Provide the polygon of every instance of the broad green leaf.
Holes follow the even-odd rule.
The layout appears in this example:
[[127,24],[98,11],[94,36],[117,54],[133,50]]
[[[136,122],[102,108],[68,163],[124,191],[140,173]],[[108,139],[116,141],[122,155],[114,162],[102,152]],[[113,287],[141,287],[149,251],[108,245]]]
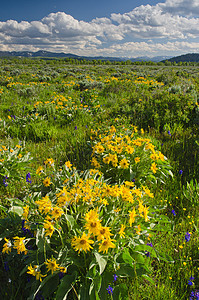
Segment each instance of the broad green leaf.
[[129,265],[125,264],[121,264],[120,267],[120,269],[116,271],[116,275],[127,276],[131,277],[135,277],[136,275],[133,265],[132,267]]
[[100,291],[100,298],[101,300],[105,300],[110,299],[107,292],[107,288],[110,283],[113,282],[113,275],[114,275],[113,273],[106,270],[105,270],[103,274],[102,279]]
[[123,283],[119,285],[114,288],[113,293],[113,300],[127,300],[128,298],[128,286],[125,284]]
[[134,261],[134,259],[133,259],[128,251],[129,250],[124,250],[126,251],[122,253],[122,257],[124,262],[131,265]]
[[56,294],[55,300],[63,300],[67,299],[67,296],[70,291],[72,288],[75,282],[77,276],[77,272],[75,272],[71,275],[67,275],[67,273],[62,279]]
[[80,288],[79,293],[78,297],[79,295],[79,300],[88,300],[89,298],[89,290],[90,286],[88,285],[83,284]]
[[106,266],[107,262],[107,260],[97,252],[94,253],[94,254],[97,262],[99,266],[100,272],[100,274],[102,274]]
[[70,230],[73,228],[75,221],[73,217],[73,216],[66,214],[65,213],[65,217],[66,219]]
[[12,212],[18,214],[20,216],[22,216],[23,212],[23,208],[19,206],[13,206],[9,209],[9,213]]
[[59,278],[58,274],[53,274],[51,275],[50,275],[46,278],[51,277],[47,280],[49,281],[46,281],[44,285],[41,289],[42,296],[46,299],[51,295],[52,295],[57,288],[59,284]]
[[153,279],[146,274],[143,274],[142,277],[154,285],[155,285],[155,283]]

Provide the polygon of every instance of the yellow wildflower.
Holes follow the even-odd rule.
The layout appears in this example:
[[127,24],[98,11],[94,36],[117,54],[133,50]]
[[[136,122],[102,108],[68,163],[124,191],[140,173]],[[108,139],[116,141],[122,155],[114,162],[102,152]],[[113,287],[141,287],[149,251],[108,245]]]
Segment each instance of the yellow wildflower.
[[48,270],[46,271],[51,271],[51,274],[54,274],[52,273],[59,269],[59,265],[56,263],[56,259],[52,258],[53,259],[47,259],[47,262],[45,262],[46,265]]
[[120,237],[125,237],[125,232],[124,231],[126,227],[124,224],[122,224],[119,232]]
[[52,183],[50,178],[48,177],[44,179],[43,183],[45,187],[47,187],[51,185]]
[[134,159],[136,164],[139,162],[140,162],[140,158],[138,157],[137,157]]
[[51,237],[54,231],[54,227],[52,223],[50,221],[46,220],[44,222],[44,229],[46,230],[46,234],[44,235],[48,236],[49,235]]
[[116,245],[112,243],[116,241],[114,240],[108,239],[104,239],[106,240],[103,240],[99,246],[99,251],[105,253],[105,252],[107,253],[109,248],[115,248],[116,246]]
[[120,163],[120,167],[123,169],[127,169],[129,166],[129,162],[125,159],[127,158],[125,158],[121,160]]
[[12,246],[11,241],[5,238],[4,239],[6,243],[3,245],[2,253],[7,253],[7,255],[10,251],[11,253],[11,248]]
[[129,218],[130,216],[129,221],[131,227],[133,222],[134,223],[135,222],[136,212],[134,207],[132,211],[129,211],[130,215]]
[[19,238],[21,237],[16,236],[16,237],[13,238],[15,239],[13,248],[16,249],[18,254],[22,253],[23,251],[25,255],[26,254],[27,254],[28,251],[27,250],[25,247],[25,237]]
[[154,163],[152,163],[151,168],[152,172],[155,173],[156,173],[156,172],[158,168],[157,169],[157,165],[154,161]]
[[27,204],[24,208],[23,206],[23,212],[22,217],[26,220],[27,220],[29,212],[29,207]]
[[110,227],[101,227],[97,235],[97,239],[100,240],[109,239],[111,235],[113,235],[110,231]]
[[84,251],[86,252],[93,248],[93,247],[90,245],[94,243],[94,241],[89,239],[90,235],[86,235],[84,231],[81,237],[79,237],[75,236],[72,240],[71,245],[72,243],[72,246],[76,249],[74,250],[79,252],[77,253],[80,253],[80,251]]
[[65,162],[66,167],[70,169],[71,169],[72,163],[71,165],[70,161],[66,161],[68,162]]
[[41,166],[39,166],[36,171],[37,172],[35,173],[40,175],[43,171],[43,167]]
[[29,268],[28,269],[27,273],[32,275],[36,277],[36,280],[38,280],[42,281],[42,277],[44,277],[47,275],[42,275],[38,265],[35,265],[33,268],[32,265],[31,265],[27,267]]

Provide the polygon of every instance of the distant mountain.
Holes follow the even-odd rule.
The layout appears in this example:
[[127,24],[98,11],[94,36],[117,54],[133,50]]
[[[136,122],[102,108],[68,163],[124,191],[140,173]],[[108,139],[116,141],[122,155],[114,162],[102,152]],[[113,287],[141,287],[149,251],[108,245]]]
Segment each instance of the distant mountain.
[[[167,59],[168,61],[173,62],[179,63],[180,62],[199,62],[199,53],[189,53],[184,55],[183,55],[170,58],[171,59]],[[162,61],[165,62],[165,60]]]
[[133,62],[140,61],[140,62],[142,61],[146,61],[159,62],[165,60],[167,60],[171,58],[171,56],[160,56],[150,57],[144,56],[142,57],[131,58],[129,59]]
[[0,58],[7,57],[30,57],[34,58],[38,57],[43,58],[71,58],[81,60],[85,59],[86,60],[97,60],[108,61],[106,60],[113,61],[125,61],[129,60],[133,62],[140,61],[148,61],[159,62],[165,59],[165,60],[171,58],[171,56],[167,57],[163,56],[152,57],[140,57],[132,58],[122,57],[124,58],[118,57],[110,57],[98,56],[94,57],[86,56],[79,56],[74,54],[68,53],[59,53],[41,50],[40,50],[36,52],[26,51],[11,51],[13,52],[5,51],[0,51]]
[[57,58],[63,58],[67,57],[74,58],[78,58],[78,56],[73,54],[57,53],[46,51],[41,50],[36,52],[26,51],[11,51],[13,52],[5,51],[0,51],[0,57],[38,57]]
[[79,56],[74,54],[68,53],[60,53],[52,52],[41,50],[40,50],[36,52],[26,51],[11,51],[13,52],[5,51],[0,51],[0,58],[3,57],[29,57],[36,58],[34,57],[49,58],[70,58],[77,59],[96,60],[105,60],[116,61],[120,61],[124,60],[122,58],[114,57],[102,57],[104,56],[95,57]]

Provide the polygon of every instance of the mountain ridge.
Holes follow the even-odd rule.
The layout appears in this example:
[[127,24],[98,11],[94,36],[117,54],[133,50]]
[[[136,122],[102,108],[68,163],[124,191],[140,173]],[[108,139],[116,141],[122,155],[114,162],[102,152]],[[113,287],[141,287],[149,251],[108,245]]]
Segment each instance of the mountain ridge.
[[81,56],[70,53],[65,53],[61,52],[61,53],[47,51],[43,50],[40,50],[35,52],[29,51],[0,51],[0,58],[13,57],[25,57],[34,58],[38,57],[45,58],[71,58],[81,60],[79,59],[94,60],[100,60],[105,61],[103,60],[116,61],[125,61],[129,60],[133,62],[140,61],[148,61],[159,62],[163,60],[164,59],[168,59],[172,57],[170,56],[159,56],[151,57],[143,56],[134,58],[122,57],[116,57],[96,56]]

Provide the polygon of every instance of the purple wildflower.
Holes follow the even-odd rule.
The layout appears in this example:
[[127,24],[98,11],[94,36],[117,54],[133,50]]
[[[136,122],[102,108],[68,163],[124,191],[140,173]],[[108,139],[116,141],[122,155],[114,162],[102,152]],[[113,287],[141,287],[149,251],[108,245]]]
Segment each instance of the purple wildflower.
[[109,295],[110,293],[110,295],[113,294],[113,288],[109,285],[107,289]]
[[117,280],[118,277],[115,273],[113,277],[113,279],[114,277],[113,282]]
[[26,176],[26,182],[28,183],[32,183],[32,182],[31,179],[30,181],[31,177],[30,173],[27,173]]
[[5,177],[3,180],[3,184],[6,188],[8,185],[8,184],[6,180],[7,179],[9,178],[6,176]]
[[191,235],[188,231],[185,236],[185,238],[186,242],[190,241],[190,237]]

